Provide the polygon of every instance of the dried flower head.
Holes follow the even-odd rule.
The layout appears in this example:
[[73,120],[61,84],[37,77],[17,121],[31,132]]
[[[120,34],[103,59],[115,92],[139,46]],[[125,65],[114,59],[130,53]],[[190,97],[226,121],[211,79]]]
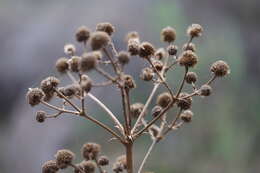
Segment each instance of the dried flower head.
[[130,89],[132,89],[136,87],[136,84],[132,76],[130,75],[124,75],[123,79],[124,77],[124,84],[125,88]]
[[186,43],[183,45],[183,49],[182,47],[183,51],[185,51],[190,50],[194,52],[196,51],[196,47],[194,43],[188,43],[190,44]]
[[163,63],[159,60],[153,60],[152,62],[154,67],[155,67],[156,70],[160,72],[163,68]]
[[58,85],[60,82],[60,80],[53,76],[49,76],[51,77],[47,77],[46,79],[42,80],[40,86],[42,90],[46,95],[51,94]]
[[139,45],[140,45],[139,41],[138,41],[135,39],[130,39],[128,42],[128,48],[127,46],[128,52],[131,54],[129,55],[135,56],[133,55],[138,55],[139,53]]
[[121,163],[115,162],[113,165],[112,170],[116,173],[118,173],[123,172],[124,168],[123,169],[123,165],[119,164]]
[[109,164],[109,160],[107,156],[100,156],[100,158],[98,160],[98,164],[101,166],[105,166]]
[[[187,96],[190,94],[183,92],[184,93],[180,93],[179,98],[181,99],[177,100],[177,106],[182,109],[185,110],[189,109],[191,107],[192,103],[192,98],[190,97],[188,97]],[[182,98],[186,96],[187,98]]]
[[164,108],[168,106],[168,103],[169,105],[172,101],[172,98],[170,94],[171,93],[165,92],[163,93],[161,93],[157,98],[157,105],[158,105]]
[[58,72],[63,73],[64,73],[68,70],[69,66],[67,60],[68,62],[68,59],[63,57],[61,58],[59,58],[56,62],[55,66]]
[[41,101],[41,100],[44,96],[44,94],[42,90],[38,88],[29,88],[28,92],[27,92],[26,96],[28,103],[32,106],[38,105]]
[[80,164],[83,169],[85,173],[94,173],[96,168],[96,164],[92,161],[88,160],[89,161],[82,161],[81,164]]
[[64,52],[66,55],[73,56],[74,55],[76,51],[76,47],[72,44],[66,44],[64,47]]
[[96,31],[101,31],[106,32],[110,37],[115,31],[115,27],[110,23],[107,22],[103,23],[98,23],[96,27]]
[[101,146],[99,144],[93,143],[88,143],[84,144],[81,150],[82,155],[84,159],[88,160],[92,160],[96,158],[97,158],[98,155],[101,149]]
[[56,161],[52,160],[50,160],[46,162],[42,165],[42,173],[57,173],[59,169],[56,163]]
[[185,81],[189,84],[195,83],[196,82],[198,77],[196,73],[194,72],[188,72],[185,78]]
[[206,85],[202,85],[200,89],[200,95],[203,96],[209,96],[212,92],[212,87],[210,85],[204,84]]
[[127,34],[125,39],[127,43],[130,39],[131,39],[135,40],[139,42],[139,36],[138,32],[134,31],[130,32]]
[[139,47],[139,56],[143,58],[150,58],[153,54],[154,56],[155,50],[155,49],[153,45],[151,43],[147,42],[143,42]]
[[211,72],[213,72],[215,76],[220,77],[222,77],[230,73],[230,69],[229,65],[224,61],[220,60],[212,64],[211,69],[210,67]]
[[179,60],[179,64],[182,66],[188,67],[192,67],[196,65],[198,61],[198,58],[196,54],[190,50],[186,51],[184,51],[180,57]]
[[69,150],[65,149],[61,150],[58,150],[55,156],[57,165],[60,169],[64,169],[68,167],[72,162],[75,156],[74,153]]
[[69,86],[59,88],[58,91],[59,91],[65,96],[69,98],[73,98],[74,96],[79,95],[80,91],[80,88],[78,84],[72,84],[68,85]]
[[175,29],[169,26],[167,27],[163,29],[162,28],[161,35],[161,40],[165,42],[170,42],[168,43],[175,41],[176,37],[176,33]]
[[187,123],[191,122],[193,116],[193,112],[190,110],[186,110],[182,113],[181,114],[180,116],[183,121]]
[[78,42],[82,42],[86,43],[90,36],[90,30],[85,26],[81,26],[81,28],[80,26],[76,32],[76,33],[75,37],[76,35],[76,39]]
[[72,58],[68,60],[69,68],[72,72],[78,72],[79,70],[79,65],[81,58],[82,57],[77,56],[73,56]]
[[173,56],[177,54],[178,48],[176,45],[169,45],[167,48],[168,54]]
[[135,103],[131,105],[130,108],[130,115],[134,118],[138,118],[142,111],[144,107],[144,104],[140,103]]
[[46,117],[46,112],[44,111],[37,111],[36,114],[36,121],[40,123],[43,123],[45,121]]
[[197,37],[201,36],[201,35],[203,31],[203,29],[201,25],[197,24],[192,24],[192,25],[188,27],[187,32],[188,35],[192,37]]
[[99,31],[95,31],[97,32],[92,33],[90,39],[90,44],[93,50],[98,50],[105,47],[106,46],[107,46],[110,41],[110,39],[109,35],[105,32]]
[[116,162],[123,166],[123,169],[126,169],[127,168],[127,164],[126,155],[122,155],[118,157],[117,156]]
[[140,77],[142,79],[145,81],[151,81],[153,79],[154,73],[152,69],[147,67],[143,69],[142,70]]
[[84,72],[89,71],[93,69],[97,66],[98,62],[97,56],[91,52],[92,53],[85,53],[83,54],[81,59],[80,62],[80,71]]
[[102,60],[102,55],[101,51],[93,51],[92,53],[96,58],[98,61]]
[[155,53],[155,57],[160,60],[164,58],[165,56],[166,58],[166,53],[164,48],[159,48]]
[[92,87],[92,80],[86,75],[82,75],[80,85],[83,91],[87,92],[86,93],[90,92],[90,91]]
[[77,167],[75,168],[74,169],[74,173],[81,173],[81,171],[84,171],[84,168],[83,168],[81,163],[83,162],[79,163],[75,165]]
[[155,105],[151,111],[151,113],[153,117],[157,117],[161,112],[163,108],[161,106],[157,105],[156,106]]
[[117,57],[120,64],[124,65],[128,63],[130,59],[130,56],[128,52],[124,51],[120,51],[118,54],[118,57]]

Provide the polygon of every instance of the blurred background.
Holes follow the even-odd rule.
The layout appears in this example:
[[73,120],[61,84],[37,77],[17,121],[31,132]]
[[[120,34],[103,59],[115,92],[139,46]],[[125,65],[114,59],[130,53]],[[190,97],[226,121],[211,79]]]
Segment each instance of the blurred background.
[[[214,92],[210,98],[196,98],[192,109],[195,115],[193,122],[167,138],[157,145],[146,165],[144,170],[156,172],[191,173],[209,172],[214,173],[224,172],[233,173],[253,173],[260,172],[260,118],[259,114],[260,110],[260,82],[259,78],[260,68],[259,46],[260,34],[259,10],[260,1],[256,0],[245,1],[241,0],[137,0],[126,1],[108,0],[84,1],[80,0],[46,1],[34,0],[0,0],[0,56],[1,60],[0,71],[0,173],[14,172],[31,173],[41,172],[41,165],[46,161],[52,159],[57,149],[67,148],[78,154],[77,160],[80,160],[80,147],[86,142],[97,142],[103,145],[102,153],[110,156],[112,162],[123,153],[123,148],[114,141],[109,142],[109,136],[102,130],[91,123],[77,117],[63,116],[57,119],[49,120],[42,124],[35,122],[35,112],[43,107],[32,108],[26,103],[25,95],[29,87],[37,87],[42,79],[49,75],[56,75],[66,82],[66,78],[55,73],[54,64],[58,57],[64,56],[63,47],[65,43],[74,43],[80,50],[80,45],[75,42],[74,33],[78,26],[85,25],[94,30],[97,22],[110,22],[115,25],[117,32],[112,36],[118,50],[126,49],[124,37],[128,31],[139,31],[142,41],[150,41],[157,47],[165,46],[160,40],[160,30],[168,25],[174,27],[177,31],[177,43],[180,47],[187,41],[186,28],[193,23],[200,23],[204,28],[203,36],[195,40],[200,61],[194,70],[200,75],[200,85],[210,77],[209,68],[212,63],[219,59],[227,61],[231,68],[231,74],[225,78],[220,79],[213,83]],[[120,99],[116,90],[109,87],[105,90],[99,89],[92,90],[94,94],[108,105],[117,115],[121,113]],[[135,147],[135,166],[138,166],[146,151],[150,142],[147,136],[139,140]],[[132,101],[145,101],[151,89],[151,85],[137,82],[138,88],[133,91]],[[92,102],[87,102],[89,112],[105,123],[109,123],[104,112]],[[132,61],[126,70],[137,78],[144,63],[137,59]],[[176,87],[181,75],[182,69],[170,73],[169,80],[171,86]],[[90,74],[96,79],[101,77]]]

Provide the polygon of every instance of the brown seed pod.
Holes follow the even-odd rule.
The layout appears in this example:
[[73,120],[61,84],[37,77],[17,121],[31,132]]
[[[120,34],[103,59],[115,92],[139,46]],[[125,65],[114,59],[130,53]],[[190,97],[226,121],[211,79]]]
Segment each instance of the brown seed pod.
[[81,59],[80,62],[80,71],[84,72],[89,71],[93,69],[97,66],[98,62],[97,56],[91,52],[92,53],[85,53],[83,54]]
[[46,112],[44,111],[37,111],[36,114],[36,121],[40,123],[43,123],[45,121],[46,117]]
[[172,98],[170,94],[171,93],[165,92],[163,93],[161,93],[157,98],[157,105],[158,105],[164,108],[168,106],[168,103],[169,105],[172,101]]
[[101,149],[101,146],[99,144],[93,143],[85,143],[82,147],[81,151],[82,155],[85,160],[92,160],[96,158],[97,158],[98,155]]
[[116,173],[123,172],[124,168],[123,169],[123,165],[119,164],[121,163],[115,162],[113,165],[112,170]]
[[164,59],[162,58],[166,57],[166,53],[164,49],[165,48],[159,48],[155,53],[155,58],[157,58],[159,60]]
[[201,25],[197,24],[192,24],[192,25],[188,27],[187,32],[188,36],[194,37],[198,37],[202,35],[203,29]]
[[124,169],[128,168],[127,167],[126,155],[122,155],[118,157],[117,156],[116,162],[117,162],[124,167],[122,168]]
[[82,57],[77,56],[73,56],[72,58],[68,60],[69,67],[70,71],[75,72],[79,72],[79,65],[81,58]]
[[130,59],[130,56],[128,52],[124,51],[120,51],[118,54],[118,57],[117,57],[120,64],[124,65],[128,63]]
[[138,32],[134,31],[133,31],[131,32],[130,32],[127,34],[125,38],[125,39],[127,43],[130,39],[137,40],[135,41],[139,42],[139,36]]
[[186,110],[182,113],[181,114],[180,116],[183,121],[187,123],[191,122],[193,116],[193,112],[190,110]]
[[145,81],[151,81],[153,79],[154,73],[152,69],[147,67],[143,69],[142,70],[140,77],[142,79]]
[[68,59],[63,57],[61,58],[59,58],[56,62],[55,66],[58,72],[63,73],[64,73],[68,70],[69,66],[67,60],[68,62]]
[[154,60],[153,62],[152,60],[153,66],[154,66],[156,70],[160,72],[163,68],[163,63],[159,60]]
[[76,164],[76,168],[77,166],[76,170],[74,167],[74,173],[80,173],[82,172],[80,170],[84,171],[84,169],[81,164],[83,162]]
[[230,73],[230,69],[229,65],[224,61],[220,60],[212,64],[211,69],[210,67],[211,72],[213,72],[215,76],[220,77],[226,76],[226,75]]
[[56,163],[56,161],[52,160],[50,160],[46,162],[42,165],[42,173],[57,173],[59,169]]
[[58,150],[55,156],[57,165],[60,169],[64,169],[68,167],[71,164],[75,157],[75,154],[69,150],[65,149],[61,150]]
[[140,44],[139,49],[139,56],[143,58],[149,58],[154,55],[155,51],[155,49],[153,45],[151,43],[147,42],[144,42]]
[[153,117],[157,117],[161,112],[163,108],[161,106],[157,105],[156,106],[155,105],[151,111],[151,113]]
[[130,54],[130,55],[134,56],[139,54],[139,45],[140,45],[139,41],[138,41],[134,39],[130,39],[128,42],[128,48],[127,46],[128,51]]
[[76,47],[72,44],[66,44],[64,47],[64,52],[66,55],[73,56],[76,52]]
[[178,48],[176,45],[169,45],[167,48],[168,54],[173,56],[177,54]]
[[198,77],[196,73],[194,72],[188,72],[185,78],[185,81],[189,84],[195,83],[196,82]]
[[98,160],[98,164],[101,166],[105,166],[109,164],[109,160],[107,156],[100,156],[100,158]]
[[162,28],[161,35],[161,39],[163,42],[167,42],[169,43],[175,41],[176,37],[176,33],[175,29],[169,26],[167,27],[163,29]]
[[89,161],[82,161],[81,164],[80,164],[84,171],[84,172],[89,173],[94,173],[96,168],[96,164],[92,161],[88,160]]
[[41,101],[41,100],[44,96],[44,94],[42,90],[38,88],[30,88],[27,93],[26,96],[28,103],[32,106],[38,105]]
[[184,51],[180,57],[179,60],[179,64],[182,66],[189,67],[193,67],[197,64],[198,60],[198,58],[196,54],[190,50],[186,51]]
[[[185,110],[189,109],[191,107],[192,103],[192,98],[191,97],[187,97],[189,98],[181,99],[177,100],[177,106],[182,109]],[[189,95],[188,93],[182,92],[184,93],[180,93],[179,98],[185,97]]]
[[49,94],[52,95],[52,92],[53,94],[55,88],[59,85],[60,81],[60,80],[53,76],[49,76],[51,77],[47,77],[46,79],[42,80],[40,86],[43,92],[47,95]]
[[80,26],[76,32],[76,35],[75,36],[77,41],[80,42],[84,42],[86,43],[90,36],[90,30],[85,26],[81,26],[81,28]]
[[196,47],[194,43],[188,43],[190,44],[185,43],[183,46],[182,50],[185,51],[190,50],[194,52],[196,51]]
[[80,85],[83,91],[87,92],[86,93],[90,92],[90,91],[92,87],[92,80],[86,75],[82,75],[81,79],[82,78]]
[[115,27],[110,23],[107,22],[103,23],[98,23],[96,27],[96,31],[101,31],[106,32],[110,37],[115,31]]
[[200,89],[200,95],[203,96],[207,96],[211,95],[212,91],[212,87],[210,85],[204,84],[206,85],[202,85]]
[[99,31],[95,31],[97,32],[92,33],[90,39],[90,44],[93,50],[98,50],[105,47],[106,46],[107,46],[110,41],[110,39],[109,35],[105,32]]
[[138,118],[144,108],[144,104],[140,103],[135,103],[131,105],[130,108],[130,115],[134,118]]
[[124,84],[125,88],[130,89],[132,89],[136,87],[136,84],[132,76],[130,75],[124,75]]

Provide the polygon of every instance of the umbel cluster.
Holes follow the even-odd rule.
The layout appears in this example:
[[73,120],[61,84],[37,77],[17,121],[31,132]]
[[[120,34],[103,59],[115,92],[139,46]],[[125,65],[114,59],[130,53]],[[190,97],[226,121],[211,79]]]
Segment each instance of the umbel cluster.
[[[209,80],[199,87],[197,83],[199,76],[191,70],[195,67],[199,60],[193,40],[202,35],[203,29],[199,24],[192,24],[187,29],[187,41],[180,49],[173,43],[176,39],[176,32],[174,28],[168,26],[161,31],[161,41],[165,43],[166,48],[157,48],[152,44],[146,41],[142,41],[137,32],[129,32],[126,36],[126,51],[118,51],[112,41],[112,37],[115,32],[115,27],[109,23],[98,23],[94,32],[84,26],[78,28],[75,35],[76,40],[82,45],[83,54],[79,54],[76,48],[73,44],[68,44],[64,46],[64,52],[66,56],[58,59],[55,65],[56,69],[60,74],[68,76],[72,82],[65,86],[60,86],[60,80],[54,76],[50,76],[42,80],[38,88],[29,88],[26,98],[29,104],[34,107],[40,104],[45,106],[56,113],[52,114],[42,110],[36,111],[36,119],[39,123],[43,123],[48,119],[57,118],[65,114],[81,117],[94,123],[110,134],[112,138],[120,142],[125,149],[125,153],[118,157],[116,161],[112,164],[112,170],[116,173],[125,171],[128,173],[136,172],[141,173],[146,161],[155,145],[167,136],[169,132],[178,130],[185,124],[191,122],[194,115],[191,108],[194,96],[201,96],[205,97],[211,95],[212,91],[211,84],[215,79],[226,76],[230,71],[228,64],[221,60],[214,62],[209,69],[211,73]],[[107,156],[99,156],[101,145],[93,143],[85,143],[81,150],[83,161],[79,163],[73,163],[75,156],[72,151],[65,149],[57,151],[54,160],[50,160],[43,164],[42,169],[42,173],[55,173],[60,170],[72,167],[75,173],[93,173],[96,169],[101,173],[106,173],[105,166],[109,165],[109,160]],[[145,68],[139,70],[141,79],[151,84],[152,88],[149,96],[144,103],[138,102],[133,103],[131,99],[132,92],[138,88],[132,75],[126,74],[124,69],[130,61],[134,61],[138,58],[142,59],[146,66]],[[98,87],[106,87],[113,86],[120,92],[121,96],[122,113],[118,115],[114,114],[102,101],[92,94],[93,90]],[[136,140],[145,135],[151,136],[151,144],[143,160],[137,163],[134,159],[133,147]],[[86,99],[94,101],[96,105],[102,108],[113,124],[110,126],[105,124],[88,113],[88,107],[85,103]],[[181,82],[177,86],[176,92],[173,88],[167,81],[167,73],[177,68],[183,68],[183,74]],[[105,79],[101,82],[93,81],[87,73],[93,71],[100,75]],[[184,85],[190,85],[190,91],[183,91]],[[164,92],[156,94],[159,87],[164,88]],[[177,110],[175,115],[168,112],[174,108]],[[60,104],[56,105],[49,101],[54,99]],[[157,98],[154,105],[153,98]],[[108,72],[106,68],[112,68]]]

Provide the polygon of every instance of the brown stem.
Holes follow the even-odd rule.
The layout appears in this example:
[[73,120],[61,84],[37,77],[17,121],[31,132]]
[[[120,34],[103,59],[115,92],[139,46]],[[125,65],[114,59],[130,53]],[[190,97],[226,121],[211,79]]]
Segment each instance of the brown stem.
[[103,48],[103,50],[106,55],[109,59],[112,65],[114,70],[116,73],[117,74],[119,74],[119,72],[120,74],[119,69],[116,63],[113,58],[109,53],[106,48]]
[[[85,113],[85,106],[84,101],[85,103],[84,92],[82,88],[81,91],[81,105],[82,113]],[[81,85],[82,81],[82,75],[83,74],[79,73],[79,77],[80,81],[79,79],[79,85]]]
[[116,82],[116,79],[102,69],[98,67],[96,67],[95,70],[109,80],[113,81],[111,82]]
[[128,124],[129,120],[128,119],[128,114],[126,97],[125,89],[124,88],[120,88],[121,92],[122,100],[123,111],[125,126],[125,133],[128,137],[130,133],[130,130]]
[[80,168],[73,164],[69,164],[69,166],[70,166],[76,170],[79,170],[81,172],[79,173],[84,173],[84,171]]
[[50,108],[64,113],[68,113],[72,114],[79,115],[79,112],[72,111],[70,110],[66,110],[62,108],[60,108],[56,106],[50,104],[42,100],[41,99],[41,103],[46,106]]
[[217,76],[216,75],[212,76],[212,78],[205,84],[209,85],[215,80]]
[[133,143],[131,142],[129,142],[125,145],[126,149],[126,154],[127,168],[127,173],[133,173]]
[[180,93],[181,93],[182,90],[185,82],[185,79],[187,75],[188,71],[188,67],[185,67],[185,73],[180,87],[177,93],[176,98],[178,98]]
[[161,138],[159,139],[162,139],[171,129],[172,131],[172,129],[175,125],[180,117],[182,110],[181,108],[176,116],[176,118],[174,119],[172,123],[164,133],[163,133]]

